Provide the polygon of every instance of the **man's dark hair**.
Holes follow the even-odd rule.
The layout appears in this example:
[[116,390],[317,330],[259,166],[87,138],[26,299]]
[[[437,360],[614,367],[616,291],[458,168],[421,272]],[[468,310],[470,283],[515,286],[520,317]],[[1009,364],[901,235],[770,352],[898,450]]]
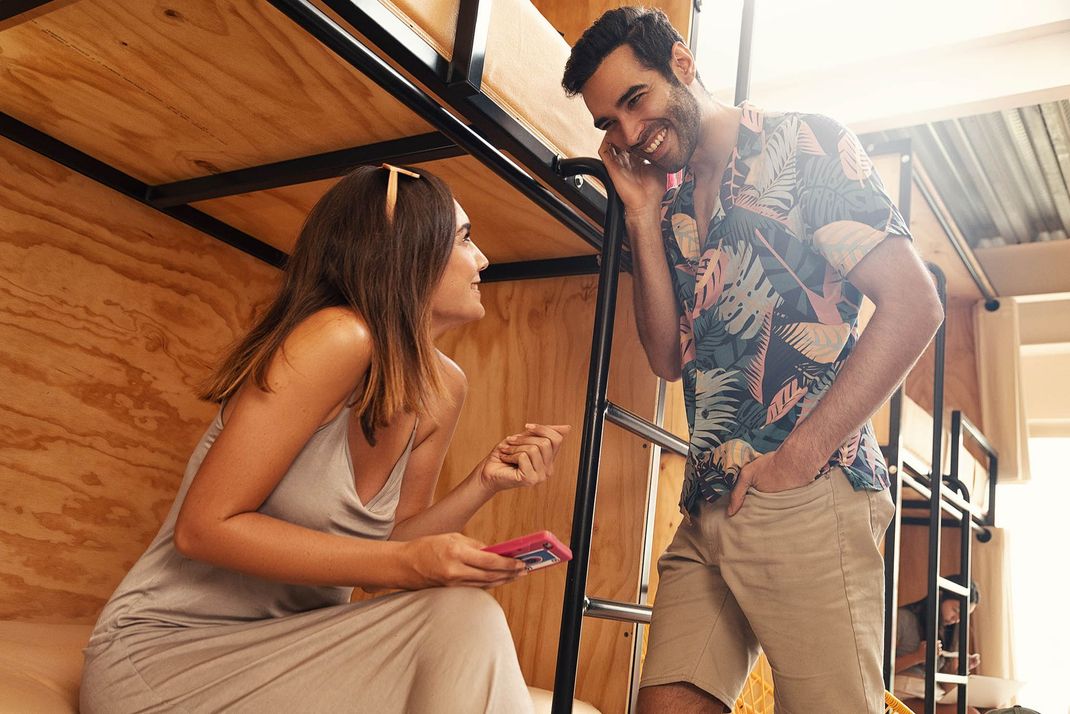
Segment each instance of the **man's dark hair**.
[[645,67],[659,72],[670,81],[676,81],[671,68],[672,49],[676,42],[684,42],[683,38],[672,25],[663,10],[640,7],[620,7],[606,12],[587,29],[573,48],[565,68],[562,84],[567,96],[571,97],[579,93],[607,55],[623,44],[630,46],[640,63]]

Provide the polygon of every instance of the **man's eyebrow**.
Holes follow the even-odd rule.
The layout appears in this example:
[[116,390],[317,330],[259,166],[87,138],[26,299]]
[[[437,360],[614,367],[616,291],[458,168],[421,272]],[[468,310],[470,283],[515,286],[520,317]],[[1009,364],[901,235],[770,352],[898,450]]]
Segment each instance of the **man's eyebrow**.
[[[619,109],[624,104],[636,94],[637,92],[647,88],[647,84],[641,83],[629,87],[620,97],[615,103],[615,107]],[[594,123],[595,129],[604,130],[605,125],[610,119],[601,116]]]

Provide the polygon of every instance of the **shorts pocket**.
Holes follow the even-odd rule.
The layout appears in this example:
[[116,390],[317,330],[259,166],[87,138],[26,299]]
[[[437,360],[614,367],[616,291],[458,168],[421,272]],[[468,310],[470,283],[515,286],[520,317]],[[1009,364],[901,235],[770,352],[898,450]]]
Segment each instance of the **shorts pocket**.
[[764,492],[752,487],[747,488],[747,499],[752,499],[766,507],[777,509],[783,509],[801,506],[820,499],[828,490],[830,483],[830,474],[827,473],[816,478],[812,481],[802,486],[783,491],[773,492]]
[[884,489],[880,491],[868,491],[870,510],[871,531],[875,542],[879,544],[883,539],[887,529],[890,524],[895,512],[895,507],[888,489]]

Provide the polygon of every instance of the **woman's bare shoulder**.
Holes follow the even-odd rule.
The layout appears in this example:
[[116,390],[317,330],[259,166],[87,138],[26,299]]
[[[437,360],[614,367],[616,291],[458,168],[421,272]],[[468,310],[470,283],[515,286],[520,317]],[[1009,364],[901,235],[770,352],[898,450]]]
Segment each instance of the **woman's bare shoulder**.
[[444,385],[452,396],[463,398],[467,391],[468,387],[468,383],[467,378],[462,368],[453,360],[438,350],[438,355],[441,366],[441,373]]
[[317,311],[299,323],[285,339],[269,371],[269,382],[286,378],[289,373],[334,383],[339,389],[351,391],[362,378],[370,364],[373,346],[370,330],[362,317],[345,308],[333,307]]

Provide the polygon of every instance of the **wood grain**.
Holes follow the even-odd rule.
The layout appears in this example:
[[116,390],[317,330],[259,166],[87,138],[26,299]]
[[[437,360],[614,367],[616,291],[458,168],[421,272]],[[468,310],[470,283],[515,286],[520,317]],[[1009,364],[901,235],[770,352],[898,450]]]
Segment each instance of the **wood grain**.
[[[490,503],[470,522],[470,534],[488,543],[547,528],[567,542],[570,536],[593,319],[596,279],[589,277],[488,284],[483,292],[487,315],[483,320],[447,336],[441,346],[463,366],[470,384],[468,399],[439,486],[440,495],[457,483],[505,435],[522,429],[525,422],[571,423],[575,430],[563,446],[554,478],[537,489],[506,492]],[[593,596],[633,602],[637,599],[640,553],[650,451],[647,444],[608,423],[605,431],[587,592]],[[527,683],[552,690],[560,623],[565,567],[555,567],[534,574],[496,592],[512,628]],[[584,619],[576,696],[607,712],[625,712],[634,626],[606,621]],[[655,382],[639,346],[632,315],[629,277],[623,276],[618,303],[609,396],[612,401],[648,419],[654,417]]]
[[[472,222],[474,240],[493,263],[529,260],[590,254],[595,250],[582,239],[513,188],[474,158],[465,156],[420,164],[418,168],[429,170],[447,182]],[[198,203],[197,207],[287,252],[291,251],[305,217],[319,198],[337,179],[332,179]]]
[[[606,11],[622,6],[636,4],[622,0],[531,0],[540,11],[563,36],[570,46],[574,45],[586,29]],[[657,0],[642,4],[648,7],[660,8],[667,14],[672,24],[684,38],[688,38],[691,22],[691,2],[687,0]]]
[[125,572],[150,541],[170,504],[190,452],[215,410],[192,393],[219,352],[249,323],[256,307],[272,291],[278,272],[262,263],[13,144],[0,141],[0,393],[0,619],[90,623]]
[[0,30],[0,108],[11,115],[149,183],[175,180],[426,132],[430,126],[337,57],[266,2],[235,3],[218,0],[169,0],[157,3],[113,3],[106,0],[78,0]]

